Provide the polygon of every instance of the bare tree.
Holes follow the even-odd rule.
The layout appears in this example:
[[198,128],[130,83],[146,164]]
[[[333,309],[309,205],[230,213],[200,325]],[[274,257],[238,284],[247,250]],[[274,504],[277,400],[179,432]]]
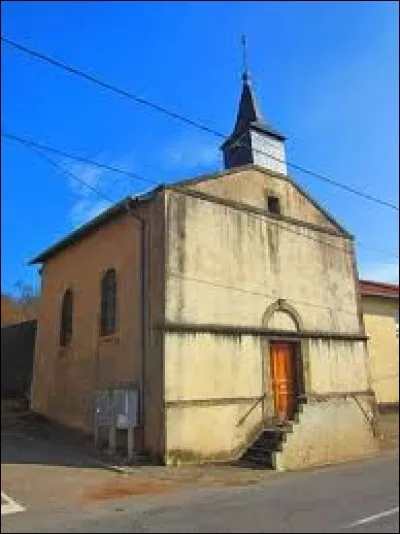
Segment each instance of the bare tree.
[[14,285],[18,292],[17,295],[17,301],[22,314],[23,320],[28,320],[33,319],[37,317],[37,313],[39,301],[39,295],[37,291],[35,291],[32,285],[24,283],[23,281],[17,281]]
[[11,294],[1,294],[1,326],[18,323],[21,322],[36,319],[37,317],[39,301],[40,296],[39,295],[30,284],[27,284],[22,281],[17,281],[12,287],[16,290]]

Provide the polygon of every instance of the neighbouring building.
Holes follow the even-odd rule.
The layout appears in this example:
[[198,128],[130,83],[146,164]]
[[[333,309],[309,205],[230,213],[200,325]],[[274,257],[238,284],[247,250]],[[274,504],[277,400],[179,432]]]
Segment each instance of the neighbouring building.
[[20,283],[15,285],[21,290],[21,295],[17,297],[13,295],[1,294],[1,387],[2,413],[15,409],[26,409],[29,405],[34,362],[36,325],[36,312],[39,302],[39,296],[34,293],[29,286]]
[[139,424],[135,432],[135,447],[167,463],[233,460],[243,457],[282,469],[294,469],[368,454],[376,449],[373,427],[374,397],[371,385],[352,236],[286,173],[284,136],[264,122],[258,110],[249,78],[245,74],[235,130],[222,147],[225,169],[214,174],[159,187],[140,197],[124,199],[32,260],[42,266],[42,287],[35,360],[33,409],[55,420],[91,432],[94,426],[93,395],[104,388],[135,387],[139,394]]
[[393,408],[398,410],[399,396],[399,285],[372,281],[360,280],[360,287],[361,299],[368,344],[368,349],[372,387],[375,393],[378,406],[383,410]]
[[34,362],[35,343],[36,329],[37,325],[36,320],[32,320],[6,326],[1,328],[1,390],[2,408],[6,401],[16,401],[27,406],[30,396]]

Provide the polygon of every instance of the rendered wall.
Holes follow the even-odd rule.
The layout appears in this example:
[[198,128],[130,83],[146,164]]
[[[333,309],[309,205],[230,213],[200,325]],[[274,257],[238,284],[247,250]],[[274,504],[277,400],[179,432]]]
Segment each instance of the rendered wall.
[[[175,460],[232,457],[258,430],[264,415],[270,414],[272,393],[270,388],[268,339],[255,333],[238,336],[233,333],[235,329],[264,327],[293,330],[291,319],[273,314],[268,325],[263,324],[265,312],[281,298],[292,308],[300,319],[302,331],[331,333],[332,339],[302,339],[300,343],[304,367],[306,394],[368,391],[369,382],[365,345],[362,341],[334,339],[334,335],[362,335],[356,290],[354,260],[351,244],[347,238],[282,220],[271,219],[259,214],[173,191],[166,194],[166,322],[176,326],[176,332],[167,332],[165,339],[166,456],[171,462]],[[264,205],[264,191],[279,192],[285,213],[332,231],[334,225],[320,213],[285,180],[246,168],[242,171],[190,187],[258,207]],[[201,328],[210,331],[196,334],[179,329],[179,325]],[[232,329],[230,334],[213,333],[213,329],[224,326]],[[258,401],[265,394],[265,401]]]
[[368,343],[368,350],[371,376],[372,386],[377,398],[377,402],[381,404],[393,404],[399,402],[399,341],[396,332],[396,314],[398,314],[399,306],[398,300],[376,297],[372,297],[362,296],[362,305],[366,332],[369,338]]

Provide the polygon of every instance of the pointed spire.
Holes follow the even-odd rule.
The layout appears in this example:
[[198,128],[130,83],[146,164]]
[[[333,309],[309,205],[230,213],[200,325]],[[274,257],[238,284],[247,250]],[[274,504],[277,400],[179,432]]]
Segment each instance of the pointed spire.
[[221,146],[224,158],[224,166],[227,169],[251,163],[266,167],[279,172],[286,173],[286,163],[278,164],[274,159],[268,157],[268,150],[270,150],[271,140],[274,140],[275,148],[275,152],[280,154],[282,160],[284,160],[284,145],[285,137],[279,132],[274,129],[267,123],[265,123],[258,107],[252,88],[248,69],[246,36],[242,35],[241,39],[242,49],[243,68],[242,73],[242,90],[235,125],[233,131],[229,137]]
[[251,123],[256,122],[262,123],[263,121],[262,116],[259,110],[253,91],[248,74],[244,72],[243,77],[243,83],[241,96],[235,125],[234,129],[234,133],[238,133],[241,132],[249,127]]
[[240,133],[249,127],[250,123],[257,122],[262,123],[263,121],[262,116],[260,112],[254,95],[250,80],[250,76],[248,71],[247,52],[247,46],[246,35],[241,35],[241,42],[243,50],[243,68],[242,79],[243,83],[241,96],[235,125],[233,134]]

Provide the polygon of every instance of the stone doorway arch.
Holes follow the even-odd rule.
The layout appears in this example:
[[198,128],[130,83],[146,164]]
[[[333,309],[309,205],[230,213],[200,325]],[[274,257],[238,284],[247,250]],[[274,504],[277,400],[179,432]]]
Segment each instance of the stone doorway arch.
[[303,330],[303,326],[301,318],[296,309],[288,302],[282,299],[278,299],[267,308],[263,315],[262,322],[263,327],[272,330],[296,331],[299,332]]
[[273,419],[276,415],[276,382],[274,375],[273,352],[277,345],[285,344],[292,347],[292,358],[294,367],[295,385],[296,405],[304,399],[304,394],[308,391],[309,375],[308,350],[308,341],[299,335],[304,329],[302,318],[296,308],[283,299],[279,299],[269,305],[262,317],[262,326],[267,332],[262,344],[262,350],[264,385],[265,398],[264,419],[267,420]]

